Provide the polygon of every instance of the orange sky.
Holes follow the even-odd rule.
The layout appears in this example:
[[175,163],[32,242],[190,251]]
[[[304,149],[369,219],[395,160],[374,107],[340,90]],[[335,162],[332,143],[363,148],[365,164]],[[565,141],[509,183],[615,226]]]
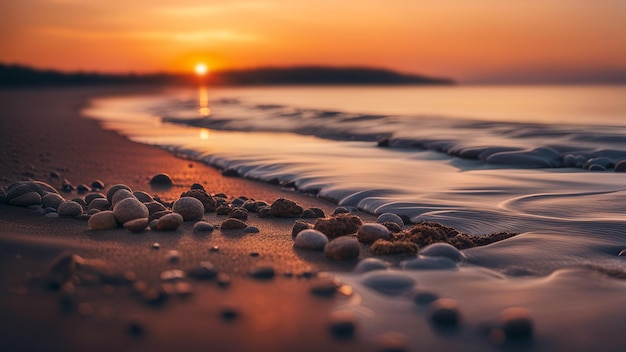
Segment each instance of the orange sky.
[[620,72],[626,75],[626,0],[436,0],[323,0],[307,1],[285,0],[123,0],[15,0],[0,2],[0,62],[25,64],[45,68],[116,72],[191,71],[196,61],[205,61],[212,69],[310,64],[341,66],[353,65],[383,67],[401,71],[451,77],[465,82],[488,81],[531,81],[538,78],[557,81],[579,76],[595,77]]

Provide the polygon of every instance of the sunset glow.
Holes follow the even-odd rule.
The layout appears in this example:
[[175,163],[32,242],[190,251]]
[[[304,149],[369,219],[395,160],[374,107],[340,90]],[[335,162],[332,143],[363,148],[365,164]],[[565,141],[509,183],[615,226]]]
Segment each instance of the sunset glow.
[[19,63],[44,68],[112,72],[183,72],[201,60],[213,70],[270,66],[318,65],[380,67],[406,72],[449,77],[462,81],[529,81],[543,77],[565,80],[572,77],[604,77],[616,72],[626,73],[626,1],[608,0],[599,2],[554,0],[523,2],[505,2],[497,0],[445,1],[432,2],[400,0],[331,1],[301,2],[282,0],[243,0],[223,1],[187,0],[175,4],[170,1],[152,0],[92,2],[73,0],[23,0],[1,2],[0,7],[0,62]]
[[199,76],[203,76],[207,74],[208,70],[208,68],[206,64],[202,63],[198,63],[195,67],[195,73]]

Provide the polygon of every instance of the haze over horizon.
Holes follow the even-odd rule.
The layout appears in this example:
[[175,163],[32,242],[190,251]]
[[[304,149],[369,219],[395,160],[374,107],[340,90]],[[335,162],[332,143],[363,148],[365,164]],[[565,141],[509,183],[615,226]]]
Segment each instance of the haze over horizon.
[[541,2],[507,2],[487,0],[425,2],[404,0],[318,1],[312,4],[282,0],[184,1],[149,0],[95,2],[76,0],[23,0],[0,3],[0,62],[22,64],[40,68],[66,71],[129,72],[190,72],[197,62],[205,62],[211,70],[312,65],[337,67],[356,66],[383,68],[405,73],[451,78],[464,83],[571,83],[626,82],[626,1],[606,0],[591,3],[583,0],[548,0]]

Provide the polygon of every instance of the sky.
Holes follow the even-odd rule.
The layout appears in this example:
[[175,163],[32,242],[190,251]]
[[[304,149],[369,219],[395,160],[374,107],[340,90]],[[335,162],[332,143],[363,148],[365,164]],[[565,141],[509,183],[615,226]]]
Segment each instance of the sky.
[[321,65],[334,66],[368,66],[449,78],[471,83],[538,83],[626,81],[626,0],[322,0],[306,1],[284,0],[106,0],[16,0],[0,2],[0,62],[71,71],[81,70],[120,73],[124,72],[191,71],[197,62],[205,62],[211,70],[273,66]]

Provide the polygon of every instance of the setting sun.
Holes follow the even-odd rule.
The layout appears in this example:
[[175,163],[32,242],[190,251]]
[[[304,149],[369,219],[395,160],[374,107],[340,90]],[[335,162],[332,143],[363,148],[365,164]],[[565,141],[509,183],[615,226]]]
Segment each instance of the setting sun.
[[208,68],[206,64],[202,63],[198,63],[195,67],[195,73],[200,76],[203,76],[208,72]]

